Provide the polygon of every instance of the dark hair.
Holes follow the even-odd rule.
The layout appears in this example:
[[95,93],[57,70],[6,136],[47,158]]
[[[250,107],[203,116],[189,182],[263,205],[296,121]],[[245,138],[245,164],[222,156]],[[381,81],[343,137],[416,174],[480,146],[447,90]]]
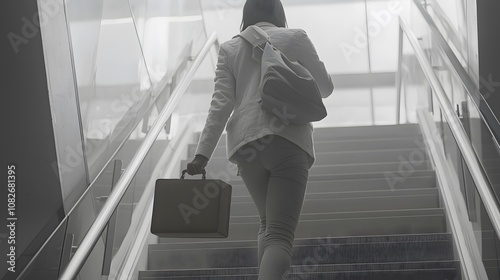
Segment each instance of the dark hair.
[[259,22],[268,22],[273,24],[279,27],[287,27],[287,23],[285,14],[284,9],[280,0],[247,0],[244,6],[243,11],[243,16],[241,26],[241,31],[245,30],[248,26],[253,25]]

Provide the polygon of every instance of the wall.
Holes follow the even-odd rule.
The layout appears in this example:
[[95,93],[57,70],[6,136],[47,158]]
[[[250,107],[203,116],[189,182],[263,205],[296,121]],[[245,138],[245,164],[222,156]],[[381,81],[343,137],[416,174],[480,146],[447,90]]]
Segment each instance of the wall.
[[6,100],[2,102],[3,120],[7,122],[3,128],[2,135],[7,138],[7,143],[3,142],[6,153],[3,169],[6,177],[7,165],[15,165],[16,177],[15,238],[15,251],[17,260],[15,273],[8,272],[6,259],[7,241],[6,223],[7,219],[7,188],[1,188],[2,221],[0,243],[0,278],[5,279],[14,279],[56,227],[64,215],[60,182],[58,175],[50,165],[57,160],[55,138],[50,107],[46,71],[39,25],[37,0],[27,0],[25,1],[7,1],[2,8],[1,34],[8,35],[2,37],[2,76],[2,87]]
[[477,20],[479,60],[479,74],[481,78],[481,92],[486,99],[489,105],[498,119],[500,119],[500,34],[497,29],[500,25],[500,17],[497,15],[500,10],[500,1],[492,0],[477,0]]

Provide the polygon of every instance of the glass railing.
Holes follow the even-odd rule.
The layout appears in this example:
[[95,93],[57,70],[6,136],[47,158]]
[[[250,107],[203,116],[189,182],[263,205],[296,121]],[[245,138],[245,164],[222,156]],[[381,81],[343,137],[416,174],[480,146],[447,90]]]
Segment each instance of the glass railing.
[[[486,175],[493,186],[493,190],[498,201],[500,201],[500,155],[500,124],[494,113],[488,104],[488,98],[491,93],[483,94],[479,92],[479,86],[474,81],[475,79],[469,75],[467,69],[462,66],[463,61],[455,55],[454,49],[450,48],[448,42],[423,5],[419,1],[414,1],[415,10],[414,23],[423,25],[427,27],[426,34],[422,34],[422,37],[429,37],[428,41],[432,42],[428,49],[428,57],[433,63],[434,72],[438,75],[451,101],[462,121],[468,136],[473,145],[476,154],[479,158],[482,166]],[[487,80],[489,77],[482,77],[481,80]]]
[[[193,62],[194,58],[201,54],[205,55],[207,44],[217,44],[213,34],[208,43],[199,2],[167,1],[154,0],[140,1],[113,0],[92,2],[70,1],[66,11],[78,84],[79,101],[86,141],[83,152],[88,164],[91,182],[87,189],[78,191],[66,214],[58,212],[57,224],[52,224],[51,235],[40,248],[26,254],[28,264],[16,279],[56,279],[68,264],[96,219],[106,209],[105,205],[112,193],[112,189],[124,170],[130,169],[132,158],[161,112],[173,95],[188,84],[184,79],[190,76],[193,68],[198,62]],[[140,212],[137,206],[141,198],[146,196],[149,179],[159,174],[165,170],[154,170],[154,166],[161,166],[170,173],[174,172],[170,163],[161,164],[161,155],[171,151],[176,142],[176,135],[182,135],[178,128],[183,126],[185,120],[174,107],[174,113],[166,120],[138,168],[109,221],[109,225],[99,237],[89,259],[80,273],[80,279],[99,279],[103,276],[116,274],[116,267],[119,259],[124,260],[122,252],[130,245],[127,235],[134,227],[134,215]],[[92,130],[88,130],[90,122],[107,123]]]
[[[76,226],[89,228],[84,237],[68,236],[73,242],[66,242],[68,247],[77,248],[73,255],[69,249],[70,260],[59,279],[73,279],[78,275],[83,279],[95,279],[105,276],[114,277],[126,271],[132,273],[139,260],[138,255],[130,252],[140,253],[139,249],[148,235],[144,231],[144,223],[151,204],[155,178],[166,176],[165,173],[171,173],[180,160],[175,160],[172,154],[176,154],[179,159],[180,153],[185,147],[180,146],[188,142],[178,140],[187,134],[187,130],[178,130],[170,142],[158,137],[164,129],[166,123],[172,116],[188,87],[197,69],[216,41],[216,34],[212,34],[194,60],[189,69],[170,97],[166,105],[157,116],[150,116],[156,120],[145,136],[134,144],[139,146],[123,173],[119,172],[122,168],[114,168],[113,178],[119,178],[108,196],[104,200],[104,205],[100,206],[97,217],[85,225],[81,221],[89,220],[77,214],[93,212],[90,208],[96,204],[95,195],[90,192],[81,201],[68,220],[68,227],[72,223]],[[114,234],[103,234],[104,230],[108,226],[116,229]],[[188,121],[185,120],[176,127],[190,127]],[[137,235],[142,232],[143,240]],[[113,244],[106,242],[111,240]]]
[[[198,52],[206,41],[197,39],[206,35],[200,1],[173,1],[150,0],[140,1],[134,0],[84,1],[78,0],[67,2],[67,17],[71,40],[78,91],[78,99],[84,138],[84,146],[83,151],[91,182],[99,177],[102,170],[124,142],[128,140],[129,134],[148,114],[148,106],[152,103],[164,104],[167,98],[158,96],[169,83],[177,70],[185,62],[185,58]],[[73,197],[79,197],[82,193],[77,193]]]
[[459,60],[462,66],[466,68],[469,60],[468,55],[468,50],[467,17],[466,19],[467,12],[465,2],[457,1],[447,1],[429,0],[425,3],[423,3],[426,10],[450,47],[455,55]]
[[[68,264],[87,232],[103,209],[123,171],[129,168],[134,151],[137,151],[145,137],[144,124],[153,123],[160,113],[156,110],[164,107],[157,104],[161,98],[169,98],[162,96],[179,89],[180,83],[174,90],[173,85],[167,84],[163,93],[156,98],[154,103],[150,104],[146,111],[146,115],[128,135],[126,139],[94,181],[65,217],[58,217],[62,220],[39,250],[33,253],[29,262],[17,279],[56,279],[61,272]],[[101,276],[117,274],[116,270],[117,254],[126,250],[131,243],[130,240],[126,241],[127,234],[133,230],[137,223],[135,216],[139,213],[137,207],[142,197],[147,197],[147,187],[151,188],[150,178],[156,178],[166,176],[176,170],[175,163],[179,163],[180,159],[171,161],[174,151],[179,148],[179,141],[175,140],[189,131],[179,131],[179,127],[189,127],[184,119],[177,117],[178,113],[174,112],[173,120],[169,117],[168,122],[173,122],[173,127],[163,126],[158,135],[129,184],[110,219],[109,225],[98,239],[94,249],[90,255],[90,261],[84,265],[79,275],[81,279],[101,279]],[[171,75],[172,79],[179,80],[186,79],[188,70],[194,66],[192,61],[193,55],[189,53],[184,58],[184,63]],[[203,35],[195,40],[207,40]],[[213,34],[211,42],[216,38]]]
[[[449,230],[453,232],[457,257],[461,260],[462,279],[498,279],[500,275],[498,262],[500,255],[496,249],[499,245],[500,223],[500,214],[498,202],[489,172],[483,156],[478,152],[478,148],[484,148],[484,141],[480,143],[473,141],[478,135],[470,132],[474,130],[485,130],[480,136],[492,139],[491,131],[481,127],[481,122],[487,122],[481,112],[476,108],[471,96],[472,86],[468,87],[460,75],[456,77],[458,70],[449,69],[450,66],[457,67],[462,65],[446,63],[449,54],[443,51],[444,40],[437,40],[435,32],[439,32],[432,24],[432,20],[426,17],[419,1],[415,1],[410,26],[404,19],[400,18],[400,71],[398,77],[400,89],[405,96],[417,97],[415,109],[436,168],[442,199],[447,215]],[[465,99],[468,107],[477,109],[469,112],[468,121],[464,116],[463,107],[455,107],[457,101],[460,106]],[[413,32],[413,26],[418,26],[417,31]],[[490,149],[489,153],[499,153]]]

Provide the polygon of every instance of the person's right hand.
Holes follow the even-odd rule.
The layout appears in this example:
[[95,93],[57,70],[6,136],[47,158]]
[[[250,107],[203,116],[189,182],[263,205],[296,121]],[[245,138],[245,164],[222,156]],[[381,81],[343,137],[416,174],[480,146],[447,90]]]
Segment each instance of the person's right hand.
[[190,175],[202,174],[202,171],[206,166],[208,162],[208,160],[205,156],[197,154],[195,157],[191,162],[187,164],[187,173]]

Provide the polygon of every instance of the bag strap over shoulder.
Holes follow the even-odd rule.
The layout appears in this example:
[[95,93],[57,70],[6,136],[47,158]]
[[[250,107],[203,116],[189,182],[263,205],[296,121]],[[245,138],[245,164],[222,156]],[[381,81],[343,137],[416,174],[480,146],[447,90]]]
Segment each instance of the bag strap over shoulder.
[[251,44],[254,47],[259,46],[262,50],[262,45],[267,42],[270,42],[270,39],[268,35],[265,31],[258,27],[259,26],[252,25],[247,28],[237,36],[241,37]]

